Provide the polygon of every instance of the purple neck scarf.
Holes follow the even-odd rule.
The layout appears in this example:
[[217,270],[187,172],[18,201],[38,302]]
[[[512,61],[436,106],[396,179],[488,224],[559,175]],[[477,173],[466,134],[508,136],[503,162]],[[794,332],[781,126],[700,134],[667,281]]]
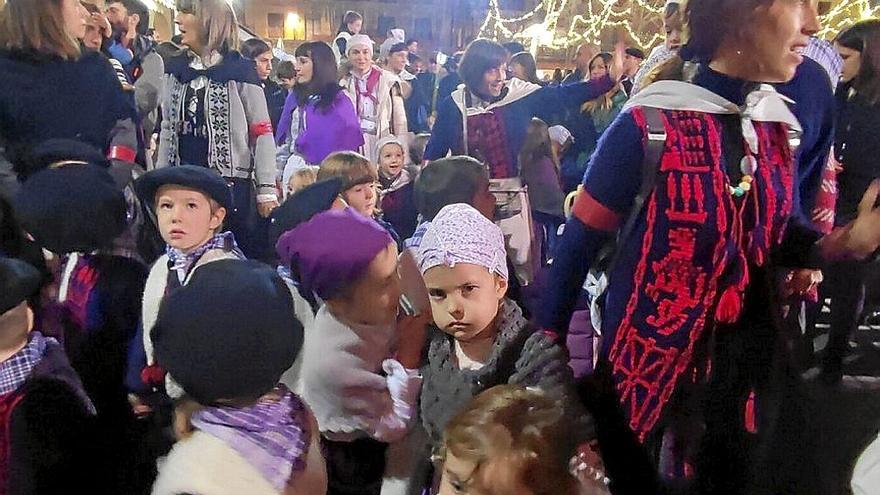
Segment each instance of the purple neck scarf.
[[228,407],[207,407],[195,413],[190,421],[194,427],[221,440],[237,452],[264,476],[279,492],[283,492],[294,471],[302,471],[305,467],[310,441],[305,407],[301,399],[280,383],[275,391],[281,393],[280,399],[264,398],[254,405],[242,408]]
[[232,232],[227,231],[216,235],[203,245],[189,253],[184,253],[177,249],[167,246],[166,250],[169,260],[169,271],[183,270],[186,274],[198,260],[208,251],[214,249],[221,249],[234,252],[239,259],[246,259],[245,255],[239,249]]

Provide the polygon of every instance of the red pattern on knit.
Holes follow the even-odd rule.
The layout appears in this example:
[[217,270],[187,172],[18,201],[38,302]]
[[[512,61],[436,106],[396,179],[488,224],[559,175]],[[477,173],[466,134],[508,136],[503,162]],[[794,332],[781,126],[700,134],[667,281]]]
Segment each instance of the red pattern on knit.
[[86,330],[88,319],[88,302],[97,281],[99,273],[86,258],[80,257],[71,275],[68,290],[67,298],[63,303],[65,312],[70,319],[74,324],[77,330],[81,332]]
[[838,173],[842,171],[842,167],[835,157],[832,149],[826,165],[823,170],[821,186],[816,198],[815,206],[812,213],[812,219],[817,229],[824,234],[830,233],[834,227],[836,204],[838,195],[837,178]]
[[[695,347],[703,335],[707,317],[712,317],[721,300],[726,299],[728,315],[734,322],[740,311],[742,294],[748,283],[748,262],[762,264],[772,246],[780,241],[791,209],[793,162],[785,128],[776,124],[756,124],[759,141],[759,171],[747,196],[738,200],[729,194],[730,181],[721,161],[720,123],[715,116],[693,112],[666,111],[664,115],[667,138],[654,192],[647,198],[646,225],[633,275],[634,289],[614,338],[610,354],[616,386],[631,428],[643,442],[660,417],[682,374],[693,369]],[[640,109],[633,109],[633,115],[637,123],[644,119]]]
[[4,495],[8,492],[9,474],[9,464],[11,453],[11,417],[13,412],[24,396],[24,395],[16,391],[0,396],[0,495]]
[[500,109],[490,112],[467,117],[467,132],[468,154],[489,166],[490,178],[495,179],[517,177],[517,167],[511,162],[508,137]]

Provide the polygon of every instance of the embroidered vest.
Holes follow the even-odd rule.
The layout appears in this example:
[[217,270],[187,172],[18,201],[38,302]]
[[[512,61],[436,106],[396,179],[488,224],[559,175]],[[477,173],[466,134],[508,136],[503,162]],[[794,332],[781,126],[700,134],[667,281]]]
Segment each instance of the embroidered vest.
[[[732,324],[738,318],[748,280],[748,264],[764,265],[771,249],[781,241],[792,207],[793,181],[793,153],[789,146],[786,125],[771,123],[754,123],[759,140],[758,167],[751,190],[739,199],[729,193],[730,180],[722,162],[721,123],[717,117],[705,113],[682,111],[663,111],[667,137],[654,190],[647,199],[644,213],[646,226],[642,238],[631,240],[640,246],[636,264],[632,267],[633,289],[613,338],[609,354],[616,386],[631,428],[643,442],[658,420],[682,373],[691,369],[695,346],[703,334],[708,318]],[[632,114],[639,126],[645,130],[644,116],[640,108],[634,108]]]

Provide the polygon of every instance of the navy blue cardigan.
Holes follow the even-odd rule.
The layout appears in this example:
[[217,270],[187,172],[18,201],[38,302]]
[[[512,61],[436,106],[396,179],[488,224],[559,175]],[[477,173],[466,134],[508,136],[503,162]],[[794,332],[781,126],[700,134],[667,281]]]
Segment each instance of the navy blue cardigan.
[[[611,80],[608,76],[601,79],[566,86],[544,87],[536,90],[526,96],[492,110],[501,112],[505,127],[509,146],[510,163],[517,164],[520,148],[525,139],[527,127],[531,119],[536,117],[543,120],[549,125],[562,124],[569,108],[579,108],[584,102],[592,100],[604,94],[614,86]],[[454,155],[464,155],[462,114],[453,99],[454,93],[439,104],[437,118],[424,156],[426,160],[434,160],[445,157],[450,151]]]

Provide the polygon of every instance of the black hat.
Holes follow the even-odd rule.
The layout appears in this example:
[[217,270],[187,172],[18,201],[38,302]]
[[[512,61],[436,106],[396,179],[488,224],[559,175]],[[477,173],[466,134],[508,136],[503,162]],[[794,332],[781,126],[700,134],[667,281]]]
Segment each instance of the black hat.
[[625,50],[626,55],[628,55],[638,59],[643,60],[645,59],[645,55],[643,51],[637,48],[631,47]]
[[89,162],[73,160],[59,163],[35,173],[23,183],[15,202],[15,212],[23,228],[31,234],[39,245],[55,253],[88,252],[111,246],[114,239],[124,231],[127,225],[127,209],[124,194],[117,186],[107,169]]
[[14,258],[0,257],[0,315],[14,308],[38,292],[42,283],[42,275],[36,268],[25,262]]
[[269,233],[270,242],[273,247],[280,236],[284,233],[309,220],[316,214],[330,209],[335,200],[344,189],[344,181],[338,176],[309,185],[290,196],[281,206],[272,211]]
[[188,284],[170,293],[162,303],[152,334],[157,362],[193,399],[202,404],[213,404],[222,399],[256,399],[271,390],[285,371],[291,367],[302,346],[304,329],[295,317],[291,295],[288,288],[274,270],[259,262],[239,260],[221,260],[204,265],[195,272]]
[[36,145],[25,149],[15,160],[15,170],[20,181],[24,181],[32,175],[57,163],[67,161],[83,161],[107,169],[111,168],[111,163],[100,150],[84,142],[72,139],[53,138],[43,141]]
[[163,167],[147,173],[138,179],[135,183],[135,189],[142,202],[152,208],[154,204],[157,191],[164,185],[177,185],[201,191],[228,210],[232,208],[232,198],[229,185],[218,173],[205,167],[189,165]]

